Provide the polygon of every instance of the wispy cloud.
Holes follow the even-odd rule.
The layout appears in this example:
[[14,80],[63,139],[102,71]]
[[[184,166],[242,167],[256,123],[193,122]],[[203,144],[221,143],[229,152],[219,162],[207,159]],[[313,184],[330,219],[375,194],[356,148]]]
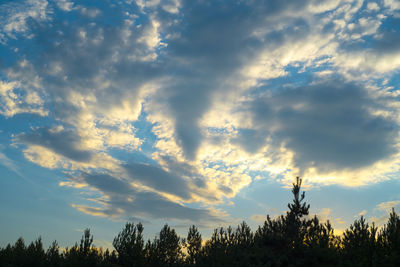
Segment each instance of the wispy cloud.
[[7,157],[4,153],[0,152],[0,164],[4,166],[12,171],[16,173],[20,176],[23,177],[18,166],[14,161]]

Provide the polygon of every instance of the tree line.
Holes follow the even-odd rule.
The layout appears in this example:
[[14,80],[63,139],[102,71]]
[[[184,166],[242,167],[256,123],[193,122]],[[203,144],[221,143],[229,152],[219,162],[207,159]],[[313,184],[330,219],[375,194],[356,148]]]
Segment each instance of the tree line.
[[125,228],[114,238],[113,243],[114,250],[105,250],[93,246],[93,237],[89,229],[85,230],[79,244],[77,243],[72,247],[61,250],[56,241],[45,251],[40,238],[28,245],[20,237],[14,245],[9,244],[5,247],[0,249],[0,266],[74,266],[105,266],[209,266],[400,266],[400,218],[393,209],[386,224],[380,230],[373,224],[368,224],[363,216],[358,219],[340,236],[335,235],[330,221],[322,222],[316,217],[308,217],[310,206],[304,201],[305,193],[301,191],[301,179],[297,177],[292,189],[293,201],[287,205],[289,210],[285,214],[273,219],[268,215],[266,221],[254,233],[244,221],[235,228],[229,227],[215,229],[209,240],[203,240],[201,235],[196,226],[191,226],[186,237],[182,239],[177,235],[176,231],[166,224],[154,239],[145,241],[143,237],[143,224],[127,222]]

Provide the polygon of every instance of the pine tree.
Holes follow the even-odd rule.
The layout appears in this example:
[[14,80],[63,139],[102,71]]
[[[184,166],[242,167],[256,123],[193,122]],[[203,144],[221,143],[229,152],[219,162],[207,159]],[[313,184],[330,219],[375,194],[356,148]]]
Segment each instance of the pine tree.
[[142,233],[144,228],[140,222],[136,225],[133,223],[126,223],[125,228],[118,235],[113,241],[113,245],[118,254],[119,263],[123,266],[144,266],[144,242]]
[[53,241],[53,242],[49,247],[46,252],[46,258],[47,266],[60,266],[62,258],[60,257],[59,250],[59,246],[57,242],[58,241]]
[[148,260],[150,266],[175,266],[181,264],[183,259],[183,255],[181,249],[181,242],[179,237],[176,233],[175,230],[170,228],[166,223],[161,230],[158,237],[157,236],[151,244],[150,240],[146,245],[146,253]]
[[392,208],[387,224],[384,226],[379,234],[379,239],[382,244],[384,251],[385,262],[394,266],[400,265],[400,219],[394,210],[394,208]]
[[35,266],[39,267],[41,266],[45,266],[45,258],[46,260],[45,252],[43,248],[43,246],[40,236],[38,239],[33,242],[30,243],[26,250],[27,260],[27,265],[30,266]]
[[187,256],[186,260],[188,264],[193,265],[197,263],[198,261],[199,255],[201,252],[202,243],[202,239],[201,235],[198,230],[193,224],[189,229],[187,237],[184,241],[184,244],[186,248],[187,252]]
[[366,223],[365,219],[362,215],[361,218],[353,223],[350,228],[345,231],[342,238],[341,243],[344,262],[353,266],[377,266],[378,257],[377,253],[379,250],[377,239],[377,229],[374,225],[370,226]]
[[80,254],[87,256],[89,253],[93,243],[93,235],[90,234],[90,228],[89,230],[88,228],[84,230],[84,233],[81,239],[79,249]]

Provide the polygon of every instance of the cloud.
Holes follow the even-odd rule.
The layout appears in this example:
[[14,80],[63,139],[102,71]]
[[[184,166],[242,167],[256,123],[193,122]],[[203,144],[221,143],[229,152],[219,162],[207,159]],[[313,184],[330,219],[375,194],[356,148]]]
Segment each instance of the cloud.
[[0,38],[7,47],[7,57],[1,65],[0,114],[11,117],[21,113],[33,113],[48,117],[50,126],[39,126],[23,133],[14,133],[14,141],[25,145],[23,152],[27,159],[47,168],[60,168],[74,176],[64,184],[80,190],[86,186],[101,192],[104,198],[95,198],[101,206],[75,205],[77,209],[90,214],[115,218],[126,215],[159,218],[166,216],[183,220],[186,211],[192,221],[202,217],[215,220],[212,209],[195,209],[188,206],[211,206],[226,202],[254,180],[269,176],[285,184],[295,174],[304,174],[310,183],[360,185],[387,179],[387,174],[398,170],[398,117],[397,90],[390,83],[399,67],[398,31],[383,26],[394,20],[395,1],[364,4],[360,1],[240,1],[235,3],[223,1],[132,1],[105,3],[96,7],[70,1],[33,1],[1,5],[8,11],[1,14]]
[[251,216],[250,219],[258,223],[262,223],[267,220],[267,216],[265,215],[259,214],[255,214]]
[[66,0],[61,0],[57,1],[57,6],[61,9],[68,12],[69,11],[71,11],[74,7],[73,8],[74,4],[74,3],[70,1]]
[[[173,33],[179,33],[179,38],[166,39],[168,45],[164,55],[169,62],[168,69],[175,69],[173,76],[160,93],[154,100],[161,103],[157,107],[163,114],[163,119],[172,120],[174,133],[173,137],[187,159],[195,160],[200,146],[204,137],[199,124],[204,115],[213,107],[213,96],[219,92],[227,93],[232,86],[225,81],[239,74],[249,61],[255,59],[266,46],[277,46],[282,44],[281,39],[285,39],[286,35],[281,31],[270,30],[260,36],[255,34],[264,28],[268,29],[275,21],[275,15],[281,14],[285,16],[288,10],[301,9],[303,3],[296,1],[289,1],[284,4],[273,1],[258,3],[256,9],[254,3],[239,2],[232,5],[227,5],[219,2],[214,5],[210,14],[206,16],[204,10],[209,8],[207,3],[193,1],[181,3],[179,11],[186,16],[183,24],[173,24],[167,29]],[[300,37],[303,32],[307,32],[307,23],[301,19],[297,19],[297,29],[289,27],[289,31],[293,29],[292,35]],[[150,107],[149,113],[155,113],[158,111]],[[190,27],[190,31],[183,30]],[[265,43],[263,38],[269,39]]]
[[373,222],[376,226],[381,227],[382,227],[388,222],[389,216],[389,215],[392,211],[392,209],[396,209],[400,204],[400,200],[393,200],[395,201],[390,201],[382,202],[377,205],[376,206],[374,210],[375,214],[377,214],[376,216],[372,216],[367,220],[372,223]]
[[204,209],[189,208],[177,203],[171,201],[154,192],[142,191],[135,187],[127,181],[105,174],[91,174],[85,173],[79,178],[84,182],[101,193],[105,198],[96,200],[97,203],[104,207],[95,207],[80,205],[75,205],[80,211],[97,216],[107,216],[113,218],[125,218],[131,216],[143,218],[172,219],[176,219],[186,221],[208,223],[214,221],[222,221],[218,214],[213,213],[213,211]]
[[366,210],[362,210],[361,212],[357,214],[357,218],[359,216],[363,216],[368,212]]
[[13,160],[8,157],[2,152],[0,152],[0,164],[11,170],[20,176],[23,177],[21,173],[21,171],[17,164]]
[[[395,71],[399,66],[399,45],[398,47],[399,32],[393,28],[388,29],[386,25],[399,20],[390,10],[384,9],[379,12],[366,12],[362,9],[358,9],[352,16],[338,15],[336,21],[341,21],[336,28],[336,39],[339,45],[338,49],[332,57],[332,63],[346,75],[352,75],[353,79],[362,78],[367,79],[373,77],[377,77]],[[367,5],[369,10],[379,11],[379,7],[376,3],[372,2]],[[390,6],[387,2],[385,6]]]
[[[123,15],[124,19],[113,25],[106,25],[100,19],[97,23],[93,23],[93,19],[80,16],[78,10],[72,9],[68,12],[75,12],[77,16],[77,21],[66,24],[56,17],[53,19],[54,26],[41,24],[34,26],[36,46],[28,46],[26,54],[36,55],[32,62],[25,59],[5,70],[8,79],[18,81],[10,83],[2,97],[3,102],[7,102],[3,113],[9,116],[24,112],[35,113],[42,115],[49,115],[43,108],[44,102],[50,103],[52,110],[51,116],[63,124],[73,126],[80,137],[85,147],[97,150],[108,148],[138,149],[142,141],[135,137],[135,130],[131,122],[137,120],[141,112],[142,102],[146,95],[157,87],[157,83],[151,79],[159,78],[157,68],[149,63],[149,55],[153,55],[156,47],[149,47],[138,40],[144,36],[149,37],[148,28],[153,26],[152,20],[140,22],[142,27],[136,27],[135,16]],[[26,89],[26,95],[20,97],[12,90],[11,86]],[[23,101],[27,102],[28,107],[22,106]]]
[[384,0],[384,5],[394,11],[400,9],[400,2],[397,0]]
[[23,133],[16,136],[16,141],[29,145],[42,146],[51,150],[54,152],[72,160],[80,162],[86,162],[91,160],[92,156],[92,152],[79,148],[80,142],[80,137],[76,135],[74,131],[70,130],[66,130],[61,127],[51,129],[47,128],[37,128],[32,132],[27,134]]
[[383,202],[377,205],[377,209],[380,211],[384,211],[388,213],[390,212],[392,208],[394,208],[400,204],[400,201],[398,200],[394,201],[391,201]]
[[33,33],[29,32],[29,23],[32,21],[40,22],[44,21],[49,20],[49,16],[48,1],[44,0],[28,0],[21,3],[9,3],[5,2],[4,4],[0,5],[0,8],[3,12],[0,13],[0,21],[2,25],[0,29],[0,42],[5,43],[8,38],[16,39],[18,34],[21,34],[25,37],[32,38]]
[[0,110],[0,114],[7,117],[11,117],[17,114],[24,113],[30,113],[37,114],[41,116],[45,116],[48,115],[48,111],[44,107],[44,102],[39,93],[33,90],[29,90],[25,88],[21,88],[20,84],[14,81],[12,82],[6,82],[0,81],[0,101],[1,105]]
[[162,169],[158,167],[153,166],[144,164],[131,163],[124,166],[127,171],[132,178],[139,181],[148,186],[150,186],[158,191],[161,191],[173,194],[186,199],[190,198],[189,186],[187,181],[181,177],[175,175],[167,172]]
[[367,4],[367,9],[373,11],[378,11],[380,9],[378,4],[375,2],[371,2]]
[[255,145],[260,145],[268,137],[272,139],[272,144],[278,148],[282,145],[294,152],[294,165],[302,169],[313,167],[323,171],[329,171],[339,169],[355,169],[368,166],[379,160],[392,157],[397,152],[396,147],[397,132],[390,119],[371,114],[370,108],[379,108],[379,104],[369,96],[367,91],[359,85],[341,80],[334,79],[321,81],[310,85],[291,88],[282,88],[276,92],[267,94],[263,97],[250,102],[247,105],[253,121],[253,126],[259,134],[263,133],[265,138],[247,138],[247,143],[255,142]]
[[329,208],[322,208],[316,215],[321,222],[325,222],[325,221],[329,220],[331,213],[331,209]]

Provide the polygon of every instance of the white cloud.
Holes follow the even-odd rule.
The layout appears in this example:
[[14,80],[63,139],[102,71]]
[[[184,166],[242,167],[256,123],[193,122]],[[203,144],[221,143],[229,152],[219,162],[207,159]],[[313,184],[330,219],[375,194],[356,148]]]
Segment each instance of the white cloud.
[[250,219],[258,223],[262,223],[267,220],[267,216],[260,214],[255,214],[251,216]]
[[365,215],[367,212],[367,210],[362,210],[361,212],[357,214],[357,218],[359,216],[365,216]]
[[[162,44],[159,32],[160,22],[154,19],[151,19],[151,22],[146,26],[144,26],[143,35],[137,40],[139,43],[143,43],[146,44],[149,49],[153,51]],[[150,58],[153,60],[157,59],[156,58],[157,54],[154,54],[154,57]]]
[[398,0],[384,0],[384,5],[392,10],[399,10],[400,8],[400,1]]
[[379,9],[380,9],[378,4],[375,2],[369,2],[367,5],[367,9],[370,10],[375,11],[379,11]]
[[383,211],[389,213],[392,209],[393,208],[394,208],[399,205],[400,205],[400,200],[395,200],[397,201],[391,201],[383,202],[377,205],[377,209],[380,211]]
[[29,29],[27,23],[30,18],[39,22],[48,20],[51,18],[49,17],[48,2],[45,0],[27,0],[22,4],[18,3],[14,4],[13,3],[0,5],[0,9],[7,11],[6,15],[4,17],[0,16],[0,20],[2,24],[2,28],[0,29],[0,33],[4,34],[13,39],[17,38],[17,34],[22,34],[26,37],[32,38],[29,32]]
[[180,4],[181,6],[180,0],[174,0],[170,1],[170,3],[167,3],[162,6],[163,9],[170,13],[177,14],[179,12]]
[[58,0],[56,3],[58,7],[64,11],[67,11],[68,12],[74,9],[74,3],[68,0]]
[[78,6],[78,10],[79,9],[81,14],[86,16],[90,18],[94,18],[100,15],[101,13],[101,11],[99,9],[95,8],[87,8],[82,6]]
[[48,111],[44,107],[44,102],[43,100],[36,91],[30,90],[23,88],[19,82],[6,82],[0,81],[0,114],[7,117],[11,117],[17,114],[24,113],[32,113],[37,114],[41,116],[48,116]]
[[330,0],[328,1],[316,1],[310,4],[308,8],[312,13],[321,13],[333,10],[338,7],[339,4],[344,1],[338,0]]

